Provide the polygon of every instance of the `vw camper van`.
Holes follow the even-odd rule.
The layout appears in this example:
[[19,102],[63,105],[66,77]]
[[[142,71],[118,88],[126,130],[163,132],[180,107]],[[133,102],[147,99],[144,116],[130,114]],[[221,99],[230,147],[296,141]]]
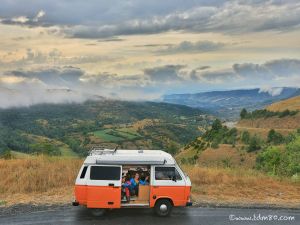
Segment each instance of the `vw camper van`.
[[81,205],[91,209],[95,215],[102,215],[105,209],[126,208],[135,208],[139,207],[150,208],[154,208],[156,213],[160,216],[169,216],[173,207],[186,206],[192,205],[190,198],[191,190],[191,182],[189,178],[180,168],[173,157],[169,154],[160,150],[125,150],[93,149],[85,160],[77,176],[75,184],[75,197],[74,206]]

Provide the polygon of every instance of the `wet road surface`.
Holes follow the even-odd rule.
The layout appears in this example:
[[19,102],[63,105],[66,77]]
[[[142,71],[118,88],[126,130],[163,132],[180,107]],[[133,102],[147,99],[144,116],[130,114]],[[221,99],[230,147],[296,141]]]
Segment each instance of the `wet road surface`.
[[[174,209],[172,215],[166,218],[161,218],[156,216],[151,209],[127,209],[111,210],[101,217],[96,217],[91,215],[90,211],[82,207],[66,207],[68,208],[22,213],[15,215],[0,215],[0,224],[11,225],[9,224],[19,225],[58,224],[91,225],[95,224],[112,225],[165,225],[215,225],[240,224],[245,225],[270,224],[283,224],[300,225],[300,210],[286,210],[280,209],[275,210],[267,209],[249,209],[227,208],[203,208],[199,207],[183,208],[178,208]],[[254,218],[255,215],[257,221],[241,220],[244,219]],[[265,218],[263,222],[261,218],[267,215],[271,220]]]

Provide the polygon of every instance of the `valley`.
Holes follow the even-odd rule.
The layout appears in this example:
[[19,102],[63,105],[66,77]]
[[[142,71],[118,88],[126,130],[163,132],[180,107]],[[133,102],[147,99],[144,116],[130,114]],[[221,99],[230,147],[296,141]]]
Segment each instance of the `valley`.
[[148,102],[130,102],[122,101],[104,100],[102,101],[88,101],[83,103],[63,104],[49,104],[35,105],[30,107],[12,108],[0,110],[0,152],[10,151],[21,152],[29,154],[43,154],[61,156],[82,156],[86,155],[91,147],[96,145],[110,148],[114,148],[117,144],[120,148],[137,149],[164,149],[174,154],[180,148],[201,134],[212,121],[214,117],[201,110],[173,104]]

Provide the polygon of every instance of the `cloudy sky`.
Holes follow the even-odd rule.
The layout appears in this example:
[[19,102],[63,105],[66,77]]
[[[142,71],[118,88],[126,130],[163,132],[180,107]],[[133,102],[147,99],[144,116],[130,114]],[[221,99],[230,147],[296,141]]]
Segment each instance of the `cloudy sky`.
[[91,95],[134,100],[157,99],[164,94],[200,92],[210,90],[220,90],[257,87],[265,88],[288,86],[300,86],[300,2],[296,0],[234,0],[230,1],[214,0],[167,0],[163,1],[153,0],[149,1],[139,0],[113,0],[109,1],[95,0],[84,1],[80,0],[23,1],[19,0],[2,0],[0,10],[0,107],[43,102],[80,101]]

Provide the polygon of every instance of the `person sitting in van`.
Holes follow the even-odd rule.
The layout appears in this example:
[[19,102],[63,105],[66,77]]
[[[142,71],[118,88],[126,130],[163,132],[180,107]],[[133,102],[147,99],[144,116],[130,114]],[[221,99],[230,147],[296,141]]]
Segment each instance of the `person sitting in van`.
[[125,176],[123,176],[122,179],[122,199],[123,199],[125,195],[126,197],[126,201],[129,202],[130,202],[130,191],[131,183],[129,177]]
[[130,179],[131,185],[132,191],[133,189],[133,194],[137,196],[138,196],[138,188],[140,180],[139,178],[139,174],[137,172],[134,177]]
[[149,176],[145,176],[147,177],[144,176],[142,177],[141,178],[139,184],[142,185],[149,185]]

